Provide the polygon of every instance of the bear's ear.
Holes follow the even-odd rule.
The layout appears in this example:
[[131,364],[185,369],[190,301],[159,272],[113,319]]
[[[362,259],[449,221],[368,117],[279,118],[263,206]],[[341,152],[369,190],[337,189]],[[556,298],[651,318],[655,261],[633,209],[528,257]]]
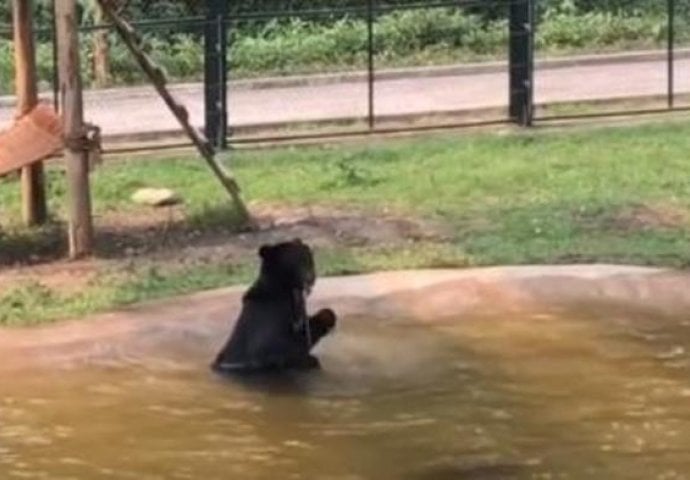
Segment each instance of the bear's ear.
[[269,253],[272,248],[270,245],[262,245],[259,249],[258,251],[259,255],[262,259],[266,259]]

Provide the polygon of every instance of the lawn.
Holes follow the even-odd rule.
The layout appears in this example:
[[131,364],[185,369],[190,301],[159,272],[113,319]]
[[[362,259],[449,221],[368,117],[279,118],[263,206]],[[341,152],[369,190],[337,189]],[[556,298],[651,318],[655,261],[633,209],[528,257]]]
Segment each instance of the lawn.
[[[16,182],[0,181],[0,309],[0,324],[25,325],[85,314],[143,300],[249,281],[256,266],[254,251],[261,243],[299,234],[315,244],[321,274],[346,274],[373,270],[425,267],[457,267],[513,264],[612,263],[682,267],[690,266],[690,122],[668,122],[626,127],[446,135],[344,146],[290,148],[235,153],[231,160],[246,196],[257,213],[271,213],[278,224],[259,233],[237,233],[224,193],[201,162],[191,155],[171,158],[133,158],[108,161],[92,175],[99,236],[96,258],[74,264],[56,260],[64,249],[60,221],[65,186],[60,170],[50,170],[50,196],[57,223],[44,229],[27,231],[16,226],[18,187]],[[182,208],[154,211],[131,203],[130,195],[141,186],[162,186],[174,189],[186,199]]]

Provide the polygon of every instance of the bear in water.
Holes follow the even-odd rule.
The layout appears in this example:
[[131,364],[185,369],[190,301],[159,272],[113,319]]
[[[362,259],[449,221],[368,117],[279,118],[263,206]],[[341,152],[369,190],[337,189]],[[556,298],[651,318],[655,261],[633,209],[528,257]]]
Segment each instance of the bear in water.
[[329,333],[337,323],[335,313],[329,309],[324,309],[311,316],[307,315],[305,298],[315,283],[316,276],[312,249],[298,238],[288,242],[261,246],[258,253],[261,259],[261,265],[259,277],[244,295],[242,309],[231,336],[214,361],[213,369],[223,373],[269,371],[274,370],[313,368],[319,366],[319,361],[310,352],[320,339]]

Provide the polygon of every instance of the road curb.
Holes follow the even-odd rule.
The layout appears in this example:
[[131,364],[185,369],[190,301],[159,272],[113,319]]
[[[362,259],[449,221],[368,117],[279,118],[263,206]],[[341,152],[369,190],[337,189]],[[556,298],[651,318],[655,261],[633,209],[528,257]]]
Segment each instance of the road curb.
[[[295,122],[271,122],[231,126],[235,140],[245,144],[268,134],[272,137],[290,137],[291,133],[297,135],[314,133],[337,136],[342,133],[349,133],[349,130],[317,130],[330,127],[353,127],[353,133],[358,125],[362,125],[362,129],[366,130],[367,116],[353,116],[338,118],[325,118]],[[462,127],[460,120],[465,121],[470,124],[474,122],[491,121],[501,122],[504,118],[507,124],[507,107],[484,107],[482,108],[456,109],[444,111],[423,111],[410,113],[381,115],[377,117],[377,123],[384,129],[392,125],[408,125],[428,119],[448,119]],[[103,139],[106,150],[112,148],[117,149],[123,145],[134,145],[166,143],[175,143],[186,139],[180,128],[155,131],[106,135]],[[628,102],[643,105],[650,102],[661,102],[667,98],[663,95],[640,95],[629,97],[616,97],[574,101],[563,101],[540,103],[535,106],[545,111],[556,108],[577,105],[596,107],[611,106]],[[548,114],[543,118],[548,119]]]

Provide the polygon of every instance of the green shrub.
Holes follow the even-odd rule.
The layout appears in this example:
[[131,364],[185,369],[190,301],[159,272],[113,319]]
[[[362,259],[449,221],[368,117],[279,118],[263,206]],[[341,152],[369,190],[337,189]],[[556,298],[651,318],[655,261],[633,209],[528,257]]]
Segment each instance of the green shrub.
[[0,40],[0,93],[11,92],[14,87],[14,63],[12,47],[12,43],[7,41]]
[[537,47],[549,50],[573,50],[587,48],[593,50],[609,47],[648,46],[659,44],[666,36],[666,19],[657,15],[643,15],[637,12],[627,15],[618,15],[608,12],[591,11],[583,13],[579,13],[573,2],[566,0],[557,6],[546,11],[538,26],[536,38]]
[[[232,28],[229,61],[232,78],[241,77],[362,68],[367,58],[367,24],[361,18],[346,17],[324,21],[307,21],[299,19],[245,23]],[[378,67],[456,62],[472,59],[505,57],[507,51],[508,29],[506,19],[492,20],[478,14],[451,8],[436,8],[425,10],[410,10],[381,15],[376,22],[374,50]],[[540,17],[535,40],[541,54],[568,51],[588,52],[602,50],[655,47],[664,43],[666,34],[666,18],[649,7],[645,10],[614,10],[615,0],[611,0],[609,10],[596,9],[580,10],[584,0],[544,0],[548,7]],[[191,33],[146,33],[144,37],[149,53],[166,70],[172,81],[200,80],[203,75],[203,43]],[[111,36],[110,62],[113,84],[136,84],[145,80],[131,56],[119,40]],[[12,92],[13,62],[11,43],[7,40],[0,40],[0,92]],[[39,43],[37,51],[39,77],[45,87],[52,78],[52,49],[49,44]],[[85,85],[91,85],[92,44],[90,33],[82,36],[82,69]],[[687,24],[681,16],[678,21],[678,41],[688,40]]]

